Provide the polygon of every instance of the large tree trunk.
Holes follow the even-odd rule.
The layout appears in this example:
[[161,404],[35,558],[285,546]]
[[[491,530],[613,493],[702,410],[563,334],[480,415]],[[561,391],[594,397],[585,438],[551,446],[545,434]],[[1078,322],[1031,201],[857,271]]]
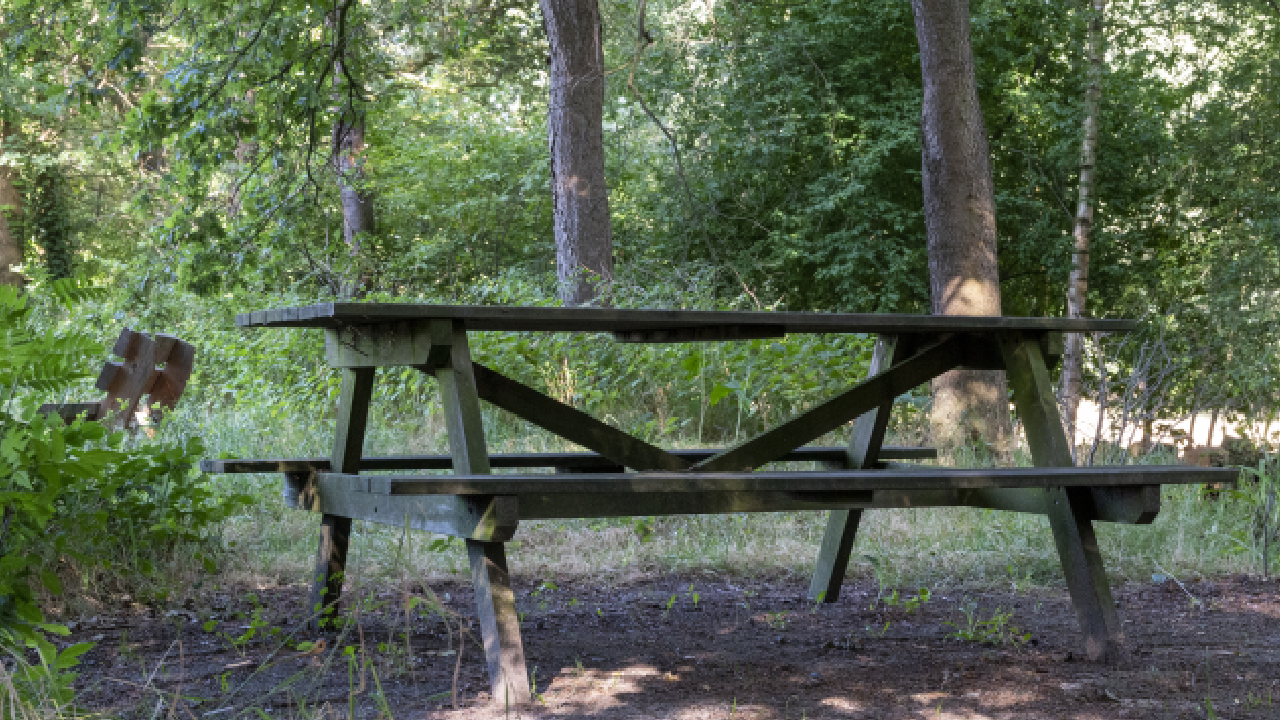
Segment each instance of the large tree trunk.
[[[923,191],[933,314],[943,315],[1001,315],[1001,306],[997,260],[996,214],[987,135],[977,93],[975,72],[970,40],[968,0],[912,0],[921,60],[923,83],[922,131]],[[934,403],[931,420],[937,443],[980,441],[1004,448],[1011,432],[1008,400],[1003,371],[951,371],[933,382]]]
[[544,24],[550,47],[549,68],[550,89],[548,125],[554,204],[554,226],[560,295],[565,304],[578,305],[598,297],[600,285],[612,280],[612,237],[605,175],[602,119],[605,86],[600,11],[596,0],[540,0]]
[[[363,236],[375,231],[373,199],[370,192],[363,186],[364,174],[363,163],[365,118],[363,111],[347,105],[335,124],[333,132],[333,155],[338,178],[343,217],[343,237],[351,256],[358,261]],[[340,294],[348,297],[358,294],[368,278],[360,278],[358,268],[350,277],[343,281]]]
[[[0,284],[22,287],[26,279],[12,268],[22,264],[24,259],[22,235],[21,231],[24,208],[23,199],[15,184],[17,173],[16,169],[5,165],[0,165]],[[10,126],[4,121],[0,119],[0,149],[10,134]]]
[[[1089,79],[1084,101],[1083,136],[1081,145],[1077,211],[1073,234],[1074,245],[1067,297],[1067,316],[1073,318],[1085,317],[1090,259],[1091,230],[1093,225],[1095,172],[1101,92],[1103,53],[1103,27],[1105,0],[1092,0],[1093,15],[1090,20],[1088,33],[1089,59]],[[1082,391],[1083,347],[1083,334],[1071,333],[1066,336],[1060,387],[1060,398],[1069,432],[1074,437]]]

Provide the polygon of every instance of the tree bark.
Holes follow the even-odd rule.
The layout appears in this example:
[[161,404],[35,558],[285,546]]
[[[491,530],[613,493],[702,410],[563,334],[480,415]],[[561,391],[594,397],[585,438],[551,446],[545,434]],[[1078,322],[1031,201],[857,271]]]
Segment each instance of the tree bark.
[[[24,213],[24,200],[15,183],[17,173],[16,169],[5,165],[0,165],[0,284],[22,287],[25,283],[25,278],[12,268],[24,262],[23,242],[21,230]],[[11,134],[11,127],[4,121],[0,119],[0,148]]]
[[561,299],[568,305],[583,304],[599,297],[601,285],[613,280],[611,225],[604,166],[603,109],[605,86],[600,10],[596,0],[540,0],[545,31],[550,45],[549,66],[550,89],[548,127],[552,177],[557,268]]
[[[978,98],[970,35],[968,0],[912,0],[923,78],[922,128],[923,192],[933,314],[946,315],[1001,315],[1001,306],[997,259],[997,226],[988,140]],[[933,382],[934,403],[931,418],[935,440],[943,444],[974,441],[988,443],[1002,449],[1008,445],[1011,425],[1006,382],[1002,371],[951,371]]]
[[[359,259],[363,236],[375,231],[373,196],[363,185],[364,175],[363,153],[365,149],[364,135],[365,127],[365,117],[363,111],[348,104],[343,109],[334,126],[332,143],[335,168],[337,173],[343,217],[343,238],[351,257]],[[358,270],[343,282],[342,295],[348,297],[358,294],[366,279],[361,278]]]
[[[1092,0],[1092,16],[1088,25],[1089,73],[1084,102],[1083,135],[1081,145],[1077,211],[1073,231],[1072,271],[1069,279],[1067,297],[1067,317],[1082,318],[1086,313],[1090,254],[1091,230],[1093,225],[1096,154],[1100,108],[1103,54],[1103,28],[1105,0]],[[1082,390],[1083,350],[1083,334],[1071,333],[1066,335],[1061,378],[1059,401],[1063,408],[1068,430],[1074,436]]]

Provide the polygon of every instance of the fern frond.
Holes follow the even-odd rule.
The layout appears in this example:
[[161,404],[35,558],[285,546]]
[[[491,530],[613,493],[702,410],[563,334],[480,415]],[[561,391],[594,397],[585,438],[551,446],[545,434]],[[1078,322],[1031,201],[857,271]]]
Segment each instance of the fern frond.
[[84,284],[81,278],[76,277],[72,278],[61,278],[52,281],[51,288],[52,292],[64,306],[69,308],[85,301],[104,298],[106,294],[106,288],[98,287]]

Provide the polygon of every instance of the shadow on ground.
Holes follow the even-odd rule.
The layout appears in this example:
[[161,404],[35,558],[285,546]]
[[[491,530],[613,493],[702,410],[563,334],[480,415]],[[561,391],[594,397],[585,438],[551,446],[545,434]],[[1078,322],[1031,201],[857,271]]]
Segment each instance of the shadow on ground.
[[[708,574],[661,578],[607,588],[576,579],[519,584],[526,654],[540,700],[530,709],[495,707],[488,696],[486,672],[471,620],[471,589],[462,583],[374,590],[350,595],[345,610],[352,621],[341,634],[317,635],[304,630],[305,592],[297,587],[247,589],[210,594],[205,603],[100,616],[78,624],[71,641],[96,640],[78,683],[84,707],[125,717],[210,719],[296,717],[425,718],[735,718],[967,718],[1280,718],[1280,658],[1280,584],[1242,578],[1183,586],[1168,583],[1125,587],[1117,593],[1132,659],[1119,669],[1091,664],[1078,657],[1078,633],[1065,593],[934,591],[926,601],[916,589],[885,595],[868,583],[847,583],[840,602],[820,607],[802,600],[804,586],[795,580],[749,581]],[[470,628],[459,663],[459,627]],[[406,614],[405,597],[422,599]],[[455,672],[459,709],[452,709]],[[430,610],[433,594],[443,612]]]

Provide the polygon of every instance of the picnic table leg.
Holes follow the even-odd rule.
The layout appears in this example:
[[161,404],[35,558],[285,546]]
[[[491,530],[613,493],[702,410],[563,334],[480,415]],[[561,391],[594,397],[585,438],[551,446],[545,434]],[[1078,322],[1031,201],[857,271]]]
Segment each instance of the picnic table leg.
[[506,562],[504,543],[466,540],[480,628],[491,682],[491,693],[495,701],[505,706],[525,704],[530,700],[530,690],[521,641],[518,613],[515,608],[514,595]]
[[[331,456],[331,466],[334,472],[358,473],[374,379],[375,368],[343,369],[333,452]],[[324,514],[321,521],[319,545],[310,599],[313,628],[319,629],[324,617],[335,610],[342,591],[352,522],[350,518]]]
[[[1086,657],[1095,662],[1118,663],[1124,656],[1124,639],[1091,519],[1090,488],[1048,488],[1046,500],[1048,515],[1074,607],[1085,639]],[[1031,338],[1010,337],[1001,339],[1001,349],[1019,417],[1022,421],[1035,466],[1040,467],[1073,466],[1070,443],[1065,433],[1039,341]]]
[[[808,595],[810,600],[835,603],[838,599],[862,513],[861,509],[830,510]],[[876,463],[892,408],[891,402],[858,418],[855,422],[849,441],[845,467],[852,469],[872,468]],[[889,368],[893,362],[901,360],[905,354],[898,351],[902,346],[895,335],[881,335],[876,343],[868,375],[872,376]]]
[[[490,678],[491,695],[494,701],[506,705],[524,705],[532,699],[512,589],[506,562],[504,544],[500,542],[485,542],[467,539],[467,546],[478,617]],[[439,385],[455,474],[488,474],[490,469],[478,394],[465,329],[460,322],[449,327],[432,328],[433,338],[449,338],[448,358],[436,365],[435,372]]]

